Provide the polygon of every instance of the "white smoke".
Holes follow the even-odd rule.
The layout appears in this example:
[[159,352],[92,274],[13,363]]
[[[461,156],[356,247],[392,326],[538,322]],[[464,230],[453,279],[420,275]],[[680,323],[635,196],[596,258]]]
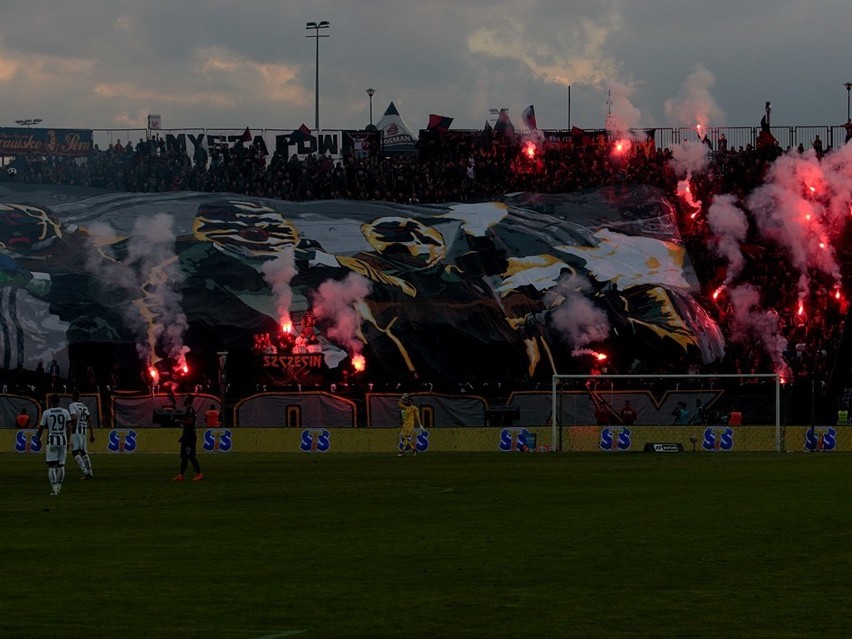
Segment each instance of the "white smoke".
[[681,178],[685,176],[688,181],[692,173],[698,173],[704,171],[707,167],[709,163],[709,148],[701,142],[685,141],[672,147],[672,166],[677,176]]
[[731,325],[732,330],[731,337],[733,341],[747,342],[756,338],[762,345],[765,351],[771,358],[775,372],[785,375],[789,375],[789,368],[783,356],[783,340],[781,333],[778,314],[772,310],[763,310],[759,290],[750,283],[728,289],[728,294],[733,314]]
[[571,275],[561,279],[554,288],[545,294],[545,303],[553,309],[550,316],[553,327],[566,338],[573,348],[581,348],[589,344],[605,340],[610,335],[610,327],[606,312],[596,306],[586,295],[592,291],[592,286],[587,279],[577,275]]
[[121,240],[107,224],[93,224],[89,229],[89,248],[85,261],[87,269],[104,285],[123,289],[133,300],[133,305],[124,314],[128,327],[135,332],[138,352],[141,359],[150,363],[156,356],[156,349],[159,344],[167,356],[175,360],[182,360],[189,349],[183,344],[183,337],[188,327],[187,317],[182,310],[182,297],[179,288],[183,281],[174,246],[173,217],[160,213],[151,218],[137,219],[132,232],[126,242],[126,253],[123,259],[116,258],[112,250]]
[[733,195],[725,194],[714,199],[707,212],[707,219],[708,225],[713,235],[713,247],[717,255],[725,259],[728,263],[725,284],[729,283],[742,271],[745,260],[740,248],[746,239],[748,228],[748,221],[744,213],[736,204]]
[[279,321],[290,321],[290,308],[292,304],[293,294],[290,283],[297,272],[295,264],[295,248],[291,245],[285,245],[276,258],[266,262],[262,265],[261,270],[265,279],[270,286],[276,301],[276,309]]
[[681,86],[680,91],[677,97],[665,101],[664,109],[669,121],[684,126],[692,127],[698,124],[705,128],[711,124],[721,122],[724,118],[724,113],[712,96],[711,90],[715,85],[715,75],[701,64],[697,64],[694,71],[687,77]]
[[[613,131],[621,135],[627,135],[630,130],[639,128],[641,120],[641,112],[632,103],[630,99],[633,93],[633,88],[627,85],[616,82],[609,86],[609,92],[611,103],[611,114],[610,121],[613,127]],[[639,137],[637,133],[630,137]]]
[[350,354],[362,352],[362,342],[358,337],[360,321],[356,307],[362,305],[370,292],[372,285],[369,280],[356,273],[350,273],[342,280],[325,280],[317,289],[312,298],[313,311],[317,320],[324,323],[327,337],[332,341],[344,347]]
[[836,282],[840,282],[841,272],[836,259],[833,244],[836,240],[841,216],[848,215],[836,202],[849,193],[852,174],[849,164],[841,160],[849,155],[848,151],[822,165],[813,150],[803,154],[789,153],[776,160],[768,171],[765,182],[748,197],[747,202],[761,236],[774,241],[787,250],[791,264],[798,274],[799,299],[807,298],[810,285],[810,271],[817,271],[829,275]]

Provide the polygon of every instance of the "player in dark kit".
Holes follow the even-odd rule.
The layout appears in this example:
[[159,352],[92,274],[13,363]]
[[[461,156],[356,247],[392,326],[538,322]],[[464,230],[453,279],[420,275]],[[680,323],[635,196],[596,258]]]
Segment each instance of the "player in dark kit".
[[179,440],[180,444],[180,457],[181,461],[179,474],[174,477],[172,481],[182,481],[188,464],[191,463],[195,473],[193,481],[203,480],[204,477],[201,471],[199,463],[196,456],[197,438],[196,429],[196,421],[197,417],[193,402],[194,397],[191,395],[187,395],[184,401],[184,414],[177,419],[182,423],[182,433]]

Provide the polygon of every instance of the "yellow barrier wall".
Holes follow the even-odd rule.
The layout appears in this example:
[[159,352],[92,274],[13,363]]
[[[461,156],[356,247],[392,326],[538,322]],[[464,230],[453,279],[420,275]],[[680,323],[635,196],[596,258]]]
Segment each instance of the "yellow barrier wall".
[[[613,453],[642,451],[646,443],[680,443],[686,451],[725,453],[771,451],[776,449],[775,428],[770,426],[730,427],[637,427],[629,428],[589,426],[563,429],[561,445],[564,451],[592,451]],[[362,429],[344,428],[332,429],[230,428],[208,429],[198,428],[198,454],[222,454],[240,452],[395,453],[400,445],[396,429]],[[454,451],[493,452],[520,450],[529,433],[536,436],[538,450],[551,450],[551,427],[510,427],[506,428],[435,428],[418,435],[417,444],[419,452],[450,452]],[[178,453],[180,429],[139,428],[135,429],[95,429],[96,441],[88,446],[92,453],[132,454],[137,453]],[[805,451],[810,447],[823,452],[852,452],[852,427],[796,426],[783,428],[783,451]],[[43,450],[33,442],[35,430],[0,429],[0,451],[43,455]]]

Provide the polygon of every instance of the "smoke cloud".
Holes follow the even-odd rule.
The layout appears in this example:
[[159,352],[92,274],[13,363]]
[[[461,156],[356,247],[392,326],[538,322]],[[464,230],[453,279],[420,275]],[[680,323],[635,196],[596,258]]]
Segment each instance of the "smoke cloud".
[[[136,334],[137,350],[141,359],[148,364],[158,360],[157,347],[169,358],[181,364],[189,350],[183,343],[183,337],[188,327],[187,317],[182,310],[182,295],[179,290],[183,280],[174,246],[173,217],[160,213],[151,218],[137,219],[132,232],[124,245],[112,228],[105,224],[93,224],[89,229],[89,249],[85,259],[86,267],[104,286],[121,288],[134,302],[124,311],[124,318],[129,328]],[[116,258],[115,251],[119,246],[125,250],[123,259]]]
[[364,303],[371,290],[371,282],[359,274],[350,273],[342,280],[327,280],[318,287],[312,298],[313,311],[317,321],[325,323],[325,332],[329,339],[345,348],[351,355],[362,352],[363,343],[359,338],[360,320],[356,307]]
[[291,244],[283,247],[276,258],[266,262],[262,265],[261,270],[265,279],[271,288],[276,300],[276,309],[279,321],[290,321],[290,308],[292,304],[293,294],[290,283],[297,272],[295,264],[295,249]]
[[561,279],[553,289],[546,294],[544,303],[553,308],[550,314],[551,325],[576,349],[592,343],[605,340],[610,335],[610,327],[606,312],[596,306],[587,296],[592,290],[592,286],[587,279],[577,275],[571,275]]

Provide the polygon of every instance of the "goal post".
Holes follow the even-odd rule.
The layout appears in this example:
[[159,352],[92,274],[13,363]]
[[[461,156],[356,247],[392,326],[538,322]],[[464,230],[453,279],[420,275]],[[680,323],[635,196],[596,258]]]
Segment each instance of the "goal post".
[[726,451],[736,450],[759,451],[781,451],[783,447],[781,375],[769,373],[753,374],[685,374],[637,375],[633,374],[571,375],[556,374],[552,377],[551,406],[553,449],[557,451],[612,451],[645,450],[649,446],[671,444],[683,450]]

